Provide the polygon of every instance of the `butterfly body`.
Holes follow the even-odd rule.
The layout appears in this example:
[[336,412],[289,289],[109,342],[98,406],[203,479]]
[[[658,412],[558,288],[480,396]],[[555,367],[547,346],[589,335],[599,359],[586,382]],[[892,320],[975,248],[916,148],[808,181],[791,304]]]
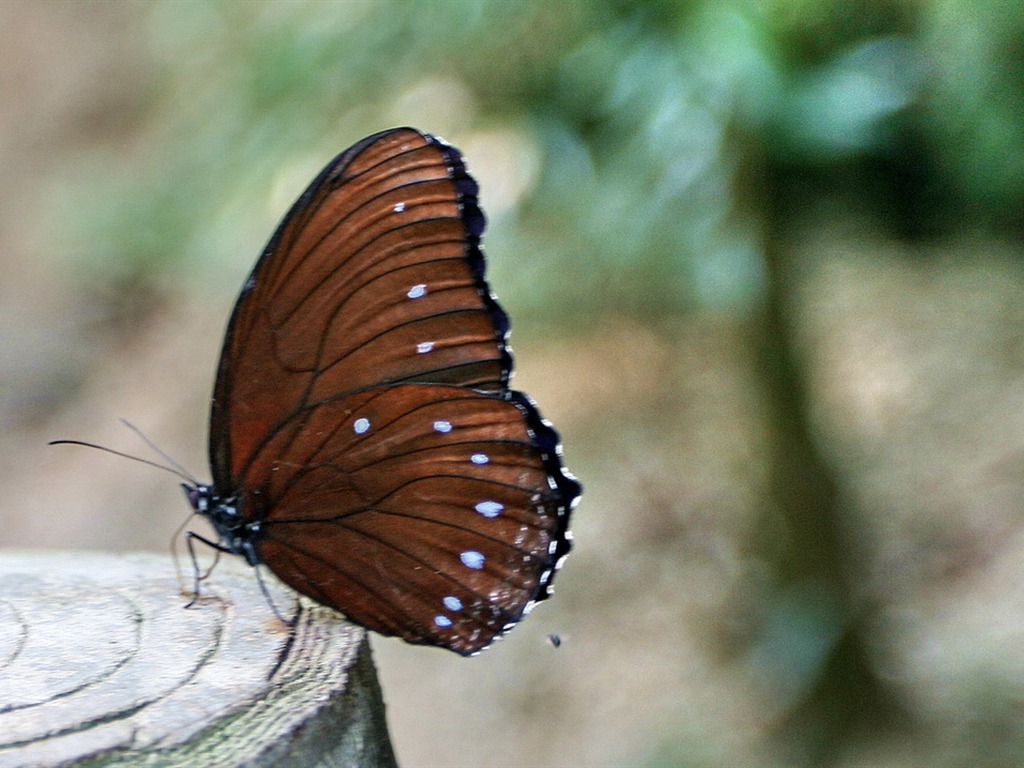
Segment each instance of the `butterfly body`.
[[243,556],[249,565],[258,566],[261,562],[255,547],[261,524],[257,521],[248,521],[241,515],[237,505],[237,497],[232,496],[228,497],[221,496],[212,486],[205,484],[190,485],[182,484],[186,496],[195,513],[207,519],[214,529],[218,537],[217,547],[228,553]]
[[222,549],[267,567],[295,589],[377,632],[470,655],[519,621],[536,601],[547,597],[555,570],[570,547],[568,519],[581,487],[562,466],[559,437],[528,396],[509,388],[513,362],[507,345],[508,317],[489,291],[479,244],[485,220],[477,204],[477,188],[457,151],[435,137],[403,127],[369,137],[332,160],[287,214],[244,286],[229,323],[212,403],[210,449],[213,484],[185,487],[192,509],[212,522]]

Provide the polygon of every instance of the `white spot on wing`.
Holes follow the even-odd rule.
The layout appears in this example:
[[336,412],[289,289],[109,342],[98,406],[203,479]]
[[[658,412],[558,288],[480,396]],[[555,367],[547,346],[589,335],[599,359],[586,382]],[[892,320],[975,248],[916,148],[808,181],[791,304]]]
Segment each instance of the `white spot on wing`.
[[396,213],[404,212],[406,205],[404,202],[400,202],[394,205],[393,210]]
[[434,346],[434,341],[428,341],[426,342],[422,342],[417,344],[416,349],[417,353],[422,354],[427,353],[433,350]]
[[426,284],[418,284],[411,287],[407,293],[407,297],[411,299],[420,298],[426,294]]
[[468,550],[460,554],[460,558],[463,564],[472,569],[479,570],[483,568],[485,558],[483,554],[478,551],[472,550]]
[[490,459],[486,454],[482,453],[474,453],[470,458],[471,462],[478,465],[483,465],[489,463]]
[[460,599],[455,596],[451,595],[444,597],[442,601],[446,608],[453,611],[458,611],[462,609],[463,605]]
[[356,434],[365,434],[370,428],[371,424],[368,418],[362,417],[355,420],[353,424],[353,429]]
[[475,506],[475,510],[480,514],[488,518],[493,518],[500,514],[504,509],[504,505],[498,502],[489,500],[479,502]]
[[452,623],[451,619],[443,615],[438,615],[434,617],[434,622],[437,626],[442,627],[450,627]]
[[447,433],[451,431],[452,427],[451,423],[445,420],[438,420],[433,422],[433,429],[440,433]]

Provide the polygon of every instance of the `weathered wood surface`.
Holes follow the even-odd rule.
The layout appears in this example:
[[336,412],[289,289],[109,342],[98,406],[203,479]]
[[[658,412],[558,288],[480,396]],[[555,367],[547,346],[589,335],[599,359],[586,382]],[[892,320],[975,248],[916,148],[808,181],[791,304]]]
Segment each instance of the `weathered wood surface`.
[[267,584],[281,615],[297,618],[294,629],[277,619],[259,589],[253,570],[236,558],[223,558],[204,585],[204,599],[188,611],[170,557],[153,554],[114,555],[58,552],[0,553],[0,766],[186,766],[190,768],[248,766],[394,766],[394,758],[387,733],[381,696],[365,633],[328,610],[297,599],[283,587]]

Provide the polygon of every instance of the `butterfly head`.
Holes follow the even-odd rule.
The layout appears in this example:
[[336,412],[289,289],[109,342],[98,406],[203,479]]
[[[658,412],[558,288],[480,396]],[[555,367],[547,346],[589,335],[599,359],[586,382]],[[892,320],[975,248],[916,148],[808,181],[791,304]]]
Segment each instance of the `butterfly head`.
[[255,541],[259,532],[259,523],[245,522],[239,510],[237,496],[221,496],[212,486],[200,483],[194,484],[183,483],[182,488],[194,512],[208,520],[218,534],[219,546],[230,553],[243,555],[251,566],[260,562],[255,549]]

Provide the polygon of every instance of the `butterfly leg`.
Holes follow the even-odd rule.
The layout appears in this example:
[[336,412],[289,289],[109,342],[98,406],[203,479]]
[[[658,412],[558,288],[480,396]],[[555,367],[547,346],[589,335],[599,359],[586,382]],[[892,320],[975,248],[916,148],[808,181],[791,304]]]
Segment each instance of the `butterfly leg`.
[[[233,550],[221,544],[212,541],[192,531],[187,531],[186,536],[186,542],[193,568],[194,580],[194,586],[191,600],[183,607],[187,609],[192,607],[201,598],[200,589],[201,582],[209,577],[219,561],[221,553],[236,554]],[[297,619],[297,615],[290,619],[286,618],[273,599],[264,581],[260,565],[257,561],[255,567],[256,577],[261,591],[275,616],[286,626],[293,627]],[[203,572],[199,565],[195,549],[195,540],[200,542],[215,550],[215,557],[213,563]]]
[[[192,607],[200,599],[200,582],[208,578],[219,561],[220,554],[224,552],[231,553],[229,549],[189,530],[186,534],[186,542],[193,568],[194,580],[194,586],[191,600],[183,607],[187,609]],[[204,573],[200,568],[195,550],[194,542],[196,540],[214,549],[216,553],[214,561]]]
[[261,591],[275,616],[284,624],[289,627],[294,627],[298,619],[298,609],[291,619],[286,618],[275,603],[267,588],[262,575],[262,568],[260,564],[256,564],[255,569],[256,577]]

